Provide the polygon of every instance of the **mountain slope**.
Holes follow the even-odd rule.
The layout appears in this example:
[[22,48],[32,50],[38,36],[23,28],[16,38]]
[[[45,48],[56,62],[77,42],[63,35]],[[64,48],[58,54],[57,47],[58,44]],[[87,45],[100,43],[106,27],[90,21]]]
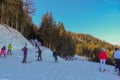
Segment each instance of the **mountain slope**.
[[[32,49],[32,45],[23,37],[24,36],[20,34],[22,33],[20,33],[14,29],[8,26],[6,26],[6,27],[0,24],[0,48],[5,45],[8,46],[10,44],[14,45],[13,46],[13,49],[20,49],[25,45],[25,41],[30,49],[31,47]],[[18,45],[19,45],[19,46],[18,47]]]

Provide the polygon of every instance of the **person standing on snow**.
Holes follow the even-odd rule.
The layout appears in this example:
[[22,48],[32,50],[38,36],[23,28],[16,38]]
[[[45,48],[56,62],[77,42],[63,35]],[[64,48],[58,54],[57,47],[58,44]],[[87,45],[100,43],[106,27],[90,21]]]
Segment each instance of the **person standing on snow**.
[[53,52],[53,56],[55,60],[55,62],[58,62],[58,57],[57,59],[58,54],[56,50],[54,48]]
[[10,55],[8,54],[12,55],[12,50],[13,48],[11,44],[9,44],[7,54]]
[[114,56],[116,63],[116,67],[117,67],[119,71],[118,70],[118,75],[120,75],[120,49],[119,48],[114,52]]
[[27,49],[27,44],[25,42],[25,46],[26,47],[22,48],[23,53],[24,51],[23,55],[23,59],[22,63],[26,63],[27,55],[28,47]]
[[38,53],[37,61],[42,61],[42,55],[41,57],[42,51],[43,50],[41,50],[39,45],[37,45],[38,50],[37,54]]
[[106,71],[106,65],[107,55],[104,48],[102,48],[100,54],[99,52],[99,56],[98,56],[100,61],[100,65],[99,69],[100,73],[102,70],[102,72]]
[[6,46],[3,46],[1,49],[0,58],[3,53],[5,59],[6,55]]
[[115,47],[115,50],[113,54],[113,57],[115,61],[115,72],[119,71],[118,70],[117,60],[115,56],[115,53],[118,49],[118,47]]

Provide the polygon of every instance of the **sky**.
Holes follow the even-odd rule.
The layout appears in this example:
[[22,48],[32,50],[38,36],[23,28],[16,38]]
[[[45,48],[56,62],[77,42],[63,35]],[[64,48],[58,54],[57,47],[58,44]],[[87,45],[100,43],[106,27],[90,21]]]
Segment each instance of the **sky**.
[[65,27],[66,31],[69,31],[77,33],[89,34],[93,36],[102,40],[105,40],[107,42],[120,42],[120,35],[119,37],[120,31],[120,0],[33,0],[35,4],[36,10],[35,15],[32,16],[34,24],[36,24],[38,27],[41,23],[41,19],[44,14],[48,11],[48,12],[52,12],[53,17],[56,22],[63,22]]

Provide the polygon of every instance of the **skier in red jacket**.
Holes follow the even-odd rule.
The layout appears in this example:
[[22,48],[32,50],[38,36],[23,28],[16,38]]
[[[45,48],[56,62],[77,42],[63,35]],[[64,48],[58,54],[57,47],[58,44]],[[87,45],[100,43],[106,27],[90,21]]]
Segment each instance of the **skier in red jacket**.
[[98,55],[100,62],[100,67],[99,68],[100,72],[103,71],[103,72],[106,71],[106,65],[107,55],[104,48],[102,48],[100,54],[99,52],[99,57]]

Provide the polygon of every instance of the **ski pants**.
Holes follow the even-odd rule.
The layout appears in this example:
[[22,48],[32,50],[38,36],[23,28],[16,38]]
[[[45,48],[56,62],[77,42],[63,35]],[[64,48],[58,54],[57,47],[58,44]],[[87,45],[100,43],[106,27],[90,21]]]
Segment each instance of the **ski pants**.
[[7,51],[8,56],[9,54],[12,55],[12,51],[10,50]]
[[26,63],[27,55],[27,53],[24,53],[23,55],[23,59],[22,63]]
[[37,58],[38,62],[40,59],[42,62],[42,58],[41,53],[38,53],[38,60]]
[[119,74],[120,72],[120,59],[116,59],[116,65],[119,70]]
[[3,53],[4,56],[6,56],[6,54],[5,50],[1,50],[0,57]]
[[106,59],[100,59],[100,62],[99,67],[103,70],[107,69],[106,63]]
[[55,60],[56,63],[58,60],[57,56],[54,56]]

